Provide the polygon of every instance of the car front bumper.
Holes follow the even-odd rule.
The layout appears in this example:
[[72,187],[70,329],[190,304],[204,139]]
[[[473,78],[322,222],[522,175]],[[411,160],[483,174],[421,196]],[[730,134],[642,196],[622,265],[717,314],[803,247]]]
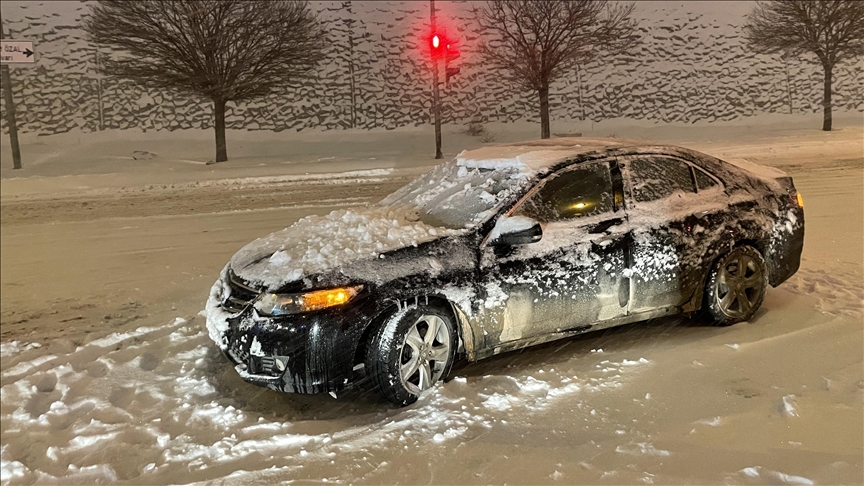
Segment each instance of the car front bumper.
[[277,318],[259,316],[251,306],[235,316],[221,308],[222,286],[224,279],[220,278],[211,289],[206,308],[207,326],[211,338],[219,347],[243,380],[253,384],[284,392],[305,394],[335,392],[343,389],[351,383],[354,372],[355,356],[363,331],[370,320],[369,316],[363,312],[364,306],[351,303],[333,309]]

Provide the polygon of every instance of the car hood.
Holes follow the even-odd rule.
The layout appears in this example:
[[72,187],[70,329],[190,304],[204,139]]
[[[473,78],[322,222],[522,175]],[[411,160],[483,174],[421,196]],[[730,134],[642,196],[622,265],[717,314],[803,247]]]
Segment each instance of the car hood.
[[308,277],[339,269],[361,261],[379,259],[382,255],[407,247],[412,247],[447,236],[459,234],[465,231],[430,226],[418,220],[413,209],[388,206],[370,206],[335,211],[323,216],[307,216],[286,228],[249,243],[234,255],[230,263],[231,270],[238,276],[253,285],[274,291]]

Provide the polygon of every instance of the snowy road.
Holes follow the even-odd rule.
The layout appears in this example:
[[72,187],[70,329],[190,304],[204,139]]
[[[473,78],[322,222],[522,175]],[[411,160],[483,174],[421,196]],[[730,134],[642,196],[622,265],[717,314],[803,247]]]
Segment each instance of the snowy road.
[[341,482],[465,483],[540,482],[655,482],[856,483],[861,479],[861,325],[855,318],[827,317],[812,309],[815,300],[777,289],[769,294],[764,311],[755,322],[728,329],[698,327],[685,320],[665,320],[585,337],[459,369],[456,378],[406,410],[388,410],[372,397],[353,392],[339,398],[285,396],[244,384],[214,351],[198,318],[106,336],[78,347],[62,342],[24,350],[7,344],[4,349],[2,409],[4,479],[14,483],[88,483],[106,479],[148,483],[185,483],[224,478],[226,484],[295,479]]
[[[841,159],[808,166],[783,160],[805,198],[807,227],[803,268],[790,282],[769,291],[762,309],[753,321],[728,328],[705,327],[684,318],[657,320],[558,342],[457,368],[454,378],[405,410],[390,410],[373,396],[354,390],[338,397],[282,395],[243,383],[212,347],[198,312],[212,280],[229,255],[247,241],[308,214],[329,212],[336,203],[327,200],[297,201],[289,208],[211,214],[70,219],[66,222],[4,220],[2,238],[3,340],[1,374],[2,482],[14,484],[76,484],[111,480],[156,484],[213,481],[217,484],[289,481],[364,483],[604,483],[861,484],[864,441],[864,346],[862,266],[864,199],[862,159]],[[385,183],[374,185],[347,202],[355,204],[388,191]]]

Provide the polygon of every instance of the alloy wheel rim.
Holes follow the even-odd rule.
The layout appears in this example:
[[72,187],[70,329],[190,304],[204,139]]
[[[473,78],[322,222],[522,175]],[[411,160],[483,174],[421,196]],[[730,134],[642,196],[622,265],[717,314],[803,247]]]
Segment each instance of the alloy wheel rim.
[[407,332],[401,349],[399,362],[401,382],[410,393],[417,395],[429,388],[440,379],[444,372],[450,355],[451,339],[449,328],[440,317],[432,315],[423,315],[417,319]]
[[756,260],[743,253],[736,253],[726,260],[720,269],[716,285],[715,295],[721,311],[731,317],[741,317],[749,314],[761,295],[763,288],[763,276],[761,266],[757,264]]

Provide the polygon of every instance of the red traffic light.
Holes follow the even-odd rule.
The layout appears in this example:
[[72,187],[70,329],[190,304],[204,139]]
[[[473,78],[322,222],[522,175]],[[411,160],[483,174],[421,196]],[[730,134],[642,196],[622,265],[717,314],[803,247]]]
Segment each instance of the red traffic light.
[[433,49],[437,49],[440,47],[441,43],[440,38],[438,34],[434,34],[432,37],[431,42]]
[[456,50],[451,44],[447,44],[445,52],[445,60],[449,62],[454,60],[460,57],[460,51]]

